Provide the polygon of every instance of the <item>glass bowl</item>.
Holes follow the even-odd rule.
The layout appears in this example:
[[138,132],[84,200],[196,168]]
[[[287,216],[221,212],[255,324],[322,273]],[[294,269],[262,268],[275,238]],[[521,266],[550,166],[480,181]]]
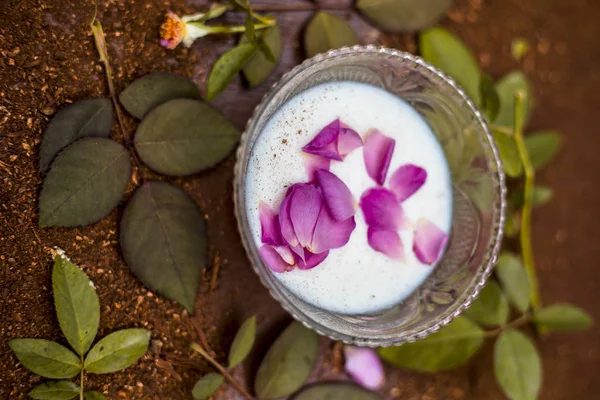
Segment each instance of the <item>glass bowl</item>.
[[[273,297],[295,318],[322,335],[354,345],[375,347],[396,345],[421,339],[437,331],[462,313],[476,298],[493,269],[501,244],[505,214],[505,178],[496,147],[482,116],[461,88],[450,78],[418,57],[392,49],[372,46],[355,46],[330,51],[307,60],[282,77],[265,96],[249,120],[237,152],[234,183],[235,210],[242,241],[252,266]],[[281,105],[295,95],[313,86],[330,81],[354,81],[372,84],[400,97],[414,107],[429,124],[444,150],[452,176],[453,194],[453,216],[449,243],[442,258],[424,283],[404,301],[384,311],[367,315],[344,315],[317,308],[293,295],[273,274],[260,258],[258,250],[251,236],[245,204],[246,172],[254,144],[265,124]]]

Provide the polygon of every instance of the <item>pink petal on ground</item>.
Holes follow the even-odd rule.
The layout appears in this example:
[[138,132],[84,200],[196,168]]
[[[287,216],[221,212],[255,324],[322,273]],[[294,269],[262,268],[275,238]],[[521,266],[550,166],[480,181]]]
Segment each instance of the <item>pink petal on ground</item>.
[[302,247],[308,247],[311,243],[317,220],[324,203],[320,192],[314,184],[298,185],[291,195],[291,201],[289,213],[296,236]]
[[299,245],[298,241],[293,225],[290,215],[290,210],[291,198],[297,185],[294,185],[289,189],[287,194],[280,206],[279,215],[279,222],[283,239],[292,247],[298,246]]
[[430,265],[437,261],[441,254],[448,240],[448,235],[431,222],[425,219],[421,219],[417,221],[413,244],[413,250],[420,262]]
[[369,228],[368,231],[368,244],[376,251],[382,253],[395,260],[404,260],[404,250],[402,242],[397,232],[398,231],[386,230],[380,230]]
[[384,184],[395,146],[395,140],[386,136],[377,130],[371,130],[368,134],[364,146],[364,159],[367,171],[370,177],[380,185]]
[[288,264],[282,257],[278,251],[272,246],[268,245],[263,245],[259,250],[261,257],[265,263],[272,271],[276,272],[281,273],[289,271],[293,269],[293,265]]
[[278,217],[272,209],[264,202],[260,200],[259,207],[259,216],[261,224],[261,241],[263,243],[275,246],[279,246],[283,244],[283,240],[281,234],[281,230]]
[[337,141],[340,131],[340,123],[339,119],[334,121],[321,130],[311,141],[302,148],[304,152],[340,161],[344,160],[338,152]]
[[383,366],[375,350],[370,348],[349,346],[344,346],[345,368],[348,374],[358,383],[362,386],[368,389],[375,390],[381,387],[385,379]]
[[329,170],[330,166],[331,160],[327,158],[307,153],[302,153],[302,157],[303,161],[308,177],[309,181],[313,181],[316,179],[315,172],[320,169]]
[[348,154],[354,150],[362,146],[363,142],[359,134],[355,131],[342,122],[340,120],[340,131],[339,136],[337,140],[337,148],[339,155],[343,158]]
[[329,252],[327,251],[317,254],[312,253],[307,251],[306,254],[306,258],[304,262],[302,259],[296,258],[296,261],[299,269],[303,270],[307,270],[311,269],[315,267],[325,260]]
[[395,171],[390,180],[389,185],[390,189],[394,192],[399,201],[402,202],[409,198],[413,194],[425,183],[427,176],[427,172],[422,168],[412,164],[408,164],[401,166]]
[[383,230],[396,231],[402,226],[404,219],[403,210],[394,193],[384,188],[373,188],[366,191],[362,196],[360,202],[360,206],[363,212],[367,225],[371,228],[378,230]]
[[325,203],[335,221],[342,221],[347,219],[355,214],[355,202],[352,194],[346,184],[335,175],[327,170],[321,169],[315,173],[316,178],[322,193]]
[[325,206],[323,207],[316,224],[311,244],[309,250],[314,253],[319,253],[344,246],[348,242],[350,237],[356,226],[354,217],[351,217],[343,221],[335,221]]

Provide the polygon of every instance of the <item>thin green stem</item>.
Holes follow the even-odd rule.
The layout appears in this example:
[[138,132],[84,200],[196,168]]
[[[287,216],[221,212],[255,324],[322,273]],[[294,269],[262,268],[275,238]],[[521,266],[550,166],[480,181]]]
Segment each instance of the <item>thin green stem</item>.
[[253,397],[231,376],[227,370],[207,353],[199,344],[195,343],[191,343],[191,348],[197,352],[215,368],[233,385],[235,389],[247,399],[249,400],[253,400]]
[[80,372],[80,391],[79,396],[80,400],[83,400],[84,398],[84,367],[83,369],[84,359],[82,355],[81,358],[81,362],[82,368]]
[[351,9],[347,6],[339,5],[338,6],[332,5],[325,7],[320,7],[315,4],[292,4],[284,5],[276,4],[278,5],[264,4],[256,4],[251,7],[256,11],[278,12],[293,11],[305,11],[322,10],[327,11],[344,10]]
[[504,330],[508,328],[516,328],[524,325],[530,322],[531,316],[528,312],[519,317],[514,320],[503,326],[493,330],[487,331],[484,334],[485,337],[494,337],[501,333]]
[[541,300],[539,292],[539,286],[536,272],[532,245],[531,240],[531,221],[533,202],[533,194],[535,179],[535,174],[523,136],[524,114],[524,93],[520,91],[515,96],[515,119],[514,136],[523,166],[525,178],[524,191],[524,202],[521,220],[520,239],[521,251],[525,268],[529,279],[531,291],[531,305],[534,310],[541,308]]
[[[209,34],[234,33],[245,32],[246,28],[245,26],[209,26],[199,22],[188,22],[188,24],[193,25],[205,30]],[[256,30],[266,29],[274,25],[274,22],[270,24],[264,24],[262,23],[254,25]]]
[[509,136],[514,137],[514,133],[511,129],[506,127],[493,124],[488,124],[489,128],[493,131],[494,131],[505,134],[505,135]]

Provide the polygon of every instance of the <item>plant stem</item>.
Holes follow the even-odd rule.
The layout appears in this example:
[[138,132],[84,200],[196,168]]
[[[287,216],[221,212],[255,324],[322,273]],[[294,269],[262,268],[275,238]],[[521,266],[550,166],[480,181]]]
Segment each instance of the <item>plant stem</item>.
[[[197,26],[205,30],[210,34],[235,33],[245,32],[246,28],[245,26],[209,26],[202,23],[196,22],[188,22],[188,24]],[[254,29],[259,30],[268,28],[276,24],[274,22],[270,24],[258,24],[254,25]]]
[[293,11],[306,11],[321,10],[325,11],[336,10],[346,10],[350,9],[349,7],[340,5],[336,6],[330,6],[322,8],[315,4],[308,4],[299,4],[277,5],[264,4],[252,5],[252,9],[256,11],[276,12]]
[[514,137],[514,133],[511,129],[506,127],[493,124],[488,124],[489,128],[493,131],[494,131],[505,134],[505,135],[509,136]]
[[253,397],[230,375],[228,371],[208,354],[199,344],[195,343],[191,343],[191,348],[197,352],[215,368],[233,385],[235,389],[247,399],[249,400],[253,400]]
[[505,329],[508,328],[514,328],[522,326],[526,324],[530,321],[531,316],[526,313],[505,325],[496,329],[490,331],[486,331],[484,334],[485,337],[495,337]]
[[535,171],[532,165],[523,137],[524,113],[523,106],[525,93],[519,91],[515,96],[515,125],[514,130],[515,140],[520,156],[523,165],[525,178],[524,191],[524,202],[521,219],[520,240],[521,249],[524,265],[529,279],[531,291],[531,305],[534,310],[541,308],[541,301],[539,291],[539,286],[535,266],[531,238],[531,220],[533,201],[533,193],[535,177]]
[[84,367],[83,369],[84,360],[83,356],[81,356],[81,360],[82,368],[80,372],[80,391],[79,396],[80,400],[84,400]]

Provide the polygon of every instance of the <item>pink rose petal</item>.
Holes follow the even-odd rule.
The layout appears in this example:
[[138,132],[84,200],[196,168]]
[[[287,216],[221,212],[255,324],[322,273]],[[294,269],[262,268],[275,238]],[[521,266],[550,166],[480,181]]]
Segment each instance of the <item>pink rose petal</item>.
[[274,249],[286,263],[292,266],[295,264],[295,258],[294,254],[291,249],[287,246],[275,246]]
[[337,141],[337,145],[338,153],[344,158],[348,154],[354,150],[362,146],[363,142],[359,134],[340,121],[340,131],[339,136]]
[[279,220],[281,231],[282,236],[289,245],[293,248],[299,245],[298,239],[295,232],[290,215],[290,211],[291,197],[297,185],[294,185],[289,189],[287,194],[280,206],[279,215]]
[[392,157],[395,145],[395,140],[386,136],[377,130],[371,130],[366,139],[364,146],[364,159],[368,175],[380,185],[384,184]]
[[322,193],[324,201],[328,208],[333,219],[337,221],[342,221],[347,219],[355,214],[355,202],[351,192],[344,182],[340,180],[337,176],[327,170],[321,169],[315,173],[316,178]]
[[362,140],[356,132],[337,119],[324,128],[307,144],[302,149],[304,152],[334,160],[341,161],[349,153],[362,145]]
[[299,242],[304,248],[310,245],[319,213],[324,204],[321,194],[315,185],[309,184],[297,186],[291,195],[290,216],[293,226],[295,232]]
[[389,184],[390,188],[395,194],[399,201],[402,202],[409,198],[413,194],[425,183],[427,176],[427,172],[422,168],[412,164],[407,164],[398,168],[391,177]]
[[281,273],[289,271],[293,269],[293,264],[291,265],[284,260],[280,254],[273,246],[267,245],[263,245],[259,250],[261,257],[265,263],[272,271],[276,272]]
[[413,245],[413,250],[420,262],[430,265],[437,261],[441,254],[448,240],[448,235],[435,225],[426,219],[421,219],[417,221]]
[[281,230],[278,217],[272,209],[264,202],[260,200],[259,207],[259,214],[261,225],[261,241],[263,243],[275,246],[279,246],[283,244],[283,240],[281,234]]
[[327,251],[317,254],[312,253],[307,251],[305,252],[306,256],[304,260],[297,258],[296,259],[297,264],[299,269],[303,270],[307,270],[311,269],[315,267],[325,260],[329,252]]
[[402,242],[397,232],[398,231],[384,230],[380,230],[369,228],[368,231],[368,243],[374,250],[384,254],[393,259],[398,260],[404,260],[404,250]]
[[348,374],[358,383],[362,386],[368,389],[375,390],[379,388],[383,385],[385,379],[383,366],[375,350],[370,348],[365,348],[350,346],[344,346],[345,368]]
[[354,217],[351,217],[343,221],[335,221],[330,214],[326,207],[323,207],[316,224],[311,244],[309,250],[314,253],[319,253],[344,246],[348,242],[350,237],[356,226]]
[[308,176],[309,181],[313,181],[316,179],[315,172],[320,169],[329,170],[330,166],[331,160],[327,158],[307,153],[302,153],[303,162]]
[[401,227],[404,222],[403,210],[394,193],[384,188],[372,188],[363,193],[360,202],[360,206],[363,212],[367,225],[371,228],[377,230],[397,231]]

